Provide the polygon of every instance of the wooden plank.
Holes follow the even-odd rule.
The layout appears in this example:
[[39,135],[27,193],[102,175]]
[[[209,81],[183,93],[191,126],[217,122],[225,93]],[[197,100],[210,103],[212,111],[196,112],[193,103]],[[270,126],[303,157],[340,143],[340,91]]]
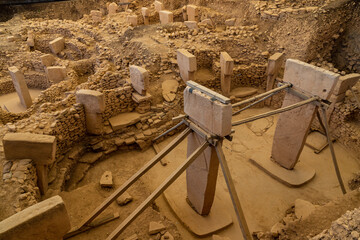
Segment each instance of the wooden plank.
[[157,198],[178,178],[195,159],[209,146],[209,143],[205,141],[197,150],[170,175],[142,204],[140,204],[138,208],[127,217],[106,239],[109,240],[115,240],[125,229],[128,226]]
[[185,130],[178,136],[165,148],[151,160],[147,163],[136,173],[129,179],[119,188],[113,193],[99,206],[79,225],[79,228],[81,228],[86,225],[87,225],[91,222],[104,210],[118,197],[122,194],[134,183],[143,175],[150,169],[159,161],[163,158],[181,142],[185,139],[185,137],[192,131],[188,128]]
[[[160,150],[159,146],[155,143],[153,143],[152,146],[156,154],[157,154],[161,151]],[[165,157],[164,158],[160,160],[160,162],[162,166],[166,166],[168,163],[168,162]]]
[[229,192],[237,218],[243,237],[246,240],[252,240],[252,236],[248,227],[243,210],[241,206],[240,200],[239,200],[235,186],[232,179],[229,167],[225,158],[225,156],[222,149],[222,144],[218,142],[215,147],[218,158],[222,169],[223,173]]
[[[280,114],[274,136],[272,151],[272,157],[275,162],[288,169],[293,169],[297,162],[305,143],[306,138],[317,108],[314,104],[309,104]],[[309,94],[318,96],[323,99],[328,99],[330,96],[339,78],[339,75],[297,60],[287,59],[284,77],[284,81],[292,83],[295,87],[300,89]],[[282,107],[284,107],[295,104],[304,100],[290,92],[286,93]]]

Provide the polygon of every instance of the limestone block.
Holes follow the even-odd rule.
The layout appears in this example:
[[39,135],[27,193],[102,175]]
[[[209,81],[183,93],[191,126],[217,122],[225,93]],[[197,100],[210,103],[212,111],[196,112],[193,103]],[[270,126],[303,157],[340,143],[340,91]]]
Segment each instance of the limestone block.
[[[278,164],[287,169],[293,169],[298,160],[310,128],[311,123],[315,115],[317,108],[314,104],[308,104],[280,114],[274,134],[272,151],[271,156]],[[340,75],[331,72],[297,60],[288,59],[285,66],[284,81],[292,83],[296,87],[310,94],[319,96],[320,98],[328,100],[329,99],[338,80]],[[289,92],[285,95],[282,107],[285,107],[299,102],[303,100],[300,97]]]
[[150,22],[149,21],[150,10],[148,8],[144,7],[143,6],[141,10],[144,22],[145,25],[149,25]]
[[185,21],[184,24],[190,29],[198,29],[198,26],[196,21]]
[[98,23],[102,21],[102,15],[101,11],[97,10],[92,10],[91,9],[90,14],[92,18],[93,22]]
[[43,65],[47,67],[53,65],[55,61],[55,60],[54,56],[50,54],[45,54],[41,56],[40,57],[41,61]]
[[284,53],[276,53],[271,56],[270,57],[268,61],[268,65],[267,72],[268,75],[273,75],[279,71],[282,65],[284,58]]
[[103,130],[103,121],[102,114],[100,113],[86,112],[85,114],[86,122],[86,126],[87,132],[91,134],[98,135],[102,134]]
[[232,75],[233,73],[234,64],[234,60],[231,57],[227,52],[221,52],[220,56],[220,60],[221,70],[222,74],[227,75]]
[[150,14],[150,10],[146,7],[142,7],[141,10],[142,15],[145,16],[149,16]]
[[118,205],[123,206],[129,203],[133,200],[133,197],[127,192],[125,192],[117,198],[116,201]]
[[21,72],[17,67],[13,66],[14,67],[10,67],[9,70],[12,80],[14,87],[19,97],[21,103],[25,108],[29,108],[32,104],[32,100],[27,86],[25,80],[24,76]]
[[66,78],[66,68],[62,66],[49,66],[48,68],[47,66],[45,70],[48,80],[54,83],[58,83],[62,81]]
[[105,171],[101,177],[100,182],[100,186],[103,187],[112,187],[113,185],[113,180],[111,171]]
[[189,80],[194,80],[194,76],[195,72],[197,69],[196,57],[184,49],[178,49],[177,52],[177,62],[179,67],[181,78],[186,82]]
[[163,10],[159,12],[159,15],[161,24],[165,24],[172,23],[173,21],[173,13],[169,11],[165,10]]
[[64,202],[60,196],[55,196],[27,208],[0,222],[0,239],[13,240],[25,240],[34,239],[39,240],[58,239],[62,239],[65,234],[69,231],[71,226],[68,214]]
[[360,78],[360,74],[354,73],[350,74],[348,74],[344,76],[340,76],[339,80],[334,90],[333,94],[338,95],[344,94],[345,92],[351,88],[358,82]]
[[97,91],[85,89],[81,89],[76,92],[76,102],[84,105],[86,113],[87,112],[98,113],[102,113],[105,109],[105,99],[103,93]]
[[56,145],[56,139],[54,136],[38,134],[26,133],[7,133],[3,139],[3,143],[5,158],[9,160],[22,159],[32,159],[36,165],[49,165],[55,161]]
[[[292,59],[288,59],[286,62],[284,76],[284,81],[292,83],[295,86],[307,92],[315,94],[316,93],[319,97],[323,99],[328,100],[332,93],[334,89],[334,87],[340,76],[340,75],[318,67],[296,60]],[[307,80],[311,78],[311,81]],[[320,88],[323,91],[319,91]]]
[[186,87],[184,91],[184,112],[189,115],[190,119],[206,130],[212,133],[223,137],[229,135],[231,131],[232,109],[231,104],[224,104],[216,100],[214,101],[208,96],[195,89],[191,90],[190,91],[190,87]]
[[147,94],[145,95],[144,96],[137,93],[138,92],[133,92],[132,94],[132,98],[136,103],[140,103],[148,101],[151,101],[152,97],[149,93],[145,93]]
[[207,27],[210,28],[214,28],[214,24],[212,20],[210,19],[205,19],[201,21],[201,23],[206,24]]
[[133,87],[139,94],[144,95],[146,94],[146,91],[149,85],[149,74],[147,70],[141,67],[133,65],[132,65],[129,67],[130,71],[130,75],[131,83]]
[[236,19],[234,18],[229,19],[225,20],[225,25],[228,26],[234,26],[236,21]]
[[163,2],[162,4],[160,1],[159,1],[155,1],[154,3],[155,9],[158,13],[159,12],[165,9],[164,8]]
[[197,6],[193,5],[187,5],[187,11],[188,21],[198,21],[199,15],[199,8]]
[[183,6],[182,10],[183,20],[186,21],[188,20],[187,11],[187,7],[185,6]]
[[138,22],[137,15],[128,15],[127,18],[127,22],[132,26],[137,26],[138,24]]
[[49,42],[49,44],[51,51],[55,54],[57,54],[61,52],[65,47],[65,39],[63,37],[59,37]]
[[116,12],[118,9],[118,5],[114,2],[113,2],[109,4],[108,7],[108,12],[109,16],[116,14]]
[[166,229],[164,225],[160,222],[150,222],[149,227],[149,234],[152,235],[156,234]]

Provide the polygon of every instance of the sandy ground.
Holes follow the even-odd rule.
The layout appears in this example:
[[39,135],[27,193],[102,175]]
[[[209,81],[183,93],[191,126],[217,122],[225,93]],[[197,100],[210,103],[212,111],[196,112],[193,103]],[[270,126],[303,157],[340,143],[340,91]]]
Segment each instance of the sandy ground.
[[[10,112],[17,113],[25,111],[26,109],[20,102],[20,101],[16,92],[13,92],[13,93],[2,95],[0,97],[0,106],[9,110]],[[39,95],[42,90],[38,89],[29,89],[30,95],[33,100]]]
[[[234,127],[236,131],[232,142],[225,140],[223,146],[224,150],[248,224],[251,231],[269,230],[274,224],[284,217],[285,211],[293,205],[295,199],[299,198],[307,200],[317,204],[323,204],[342,195],[331,160],[330,152],[328,148],[319,154],[315,154],[311,149],[305,146],[299,160],[316,169],[316,176],[311,182],[299,188],[290,188],[274,180],[249,162],[249,158],[260,153],[267,159],[270,155],[273,137],[278,116],[260,120],[240,126]],[[114,189],[106,191],[99,187],[98,182],[103,172],[109,170],[113,171],[115,186],[119,187],[127,178],[155,155],[154,151],[150,148],[144,152],[137,151],[131,152],[117,152],[107,159],[98,163],[90,169],[86,176],[74,192],[81,192],[83,200],[79,201],[79,194],[63,193],[62,195],[68,207],[73,223],[78,222],[80,217],[84,217],[84,212],[88,213],[98,205]],[[186,157],[186,140],[166,157],[170,164],[164,167],[158,164],[143,177],[136,187],[130,189],[135,201],[126,207],[120,207],[113,204],[112,209],[120,212],[120,220],[124,219],[132,209],[162,182]],[[353,173],[360,170],[360,163],[356,156],[339,144],[335,143],[335,149],[342,175],[345,183],[351,178]],[[217,186],[217,192],[229,207],[225,210],[232,215],[234,224],[217,234],[227,236],[233,239],[241,239],[240,232],[223,177],[220,170]],[[155,209],[159,210],[161,214],[174,223],[183,239],[198,239],[188,231],[177,219],[162,196],[157,199]],[[140,236],[146,236],[146,224],[153,219],[159,219],[158,215],[150,213],[148,209],[135,223],[130,226],[119,239],[130,235],[134,232],[140,232]],[[78,236],[72,239],[104,239],[104,235],[109,234],[120,221],[115,221],[112,223]],[[269,110],[270,109],[250,109],[235,117],[233,121]],[[169,143],[172,137],[159,144],[160,148],[164,148]],[[168,224],[170,229],[175,226]],[[176,231],[172,232],[176,235]]]

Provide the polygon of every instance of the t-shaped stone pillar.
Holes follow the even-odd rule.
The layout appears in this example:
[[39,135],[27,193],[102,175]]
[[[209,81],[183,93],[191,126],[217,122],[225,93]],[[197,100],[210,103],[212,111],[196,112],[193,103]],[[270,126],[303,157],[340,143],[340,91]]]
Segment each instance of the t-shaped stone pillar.
[[150,21],[149,23],[150,14],[150,10],[148,8],[144,7],[143,8],[142,6],[141,11],[143,17],[144,23],[144,25],[149,25]]
[[[304,145],[312,121],[317,110],[317,106],[314,104],[308,104],[280,114],[275,131],[272,149],[272,159],[281,166],[287,169],[293,169],[297,162]],[[293,84],[293,86],[314,96],[319,96],[321,99],[328,100],[331,95],[340,75],[297,60],[289,59],[286,62],[284,77],[284,82],[289,82]],[[284,99],[282,107],[285,107],[304,100],[292,92],[287,92]]]
[[[194,209],[201,215],[208,215],[214,199],[216,186],[219,162],[216,152],[213,146],[210,146],[190,165],[186,171],[187,189],[187,194],[188,200]],[[187,87],[184,91],[184,111],[194,123],[209,133],[223,137],[231,134],[231,129],[232,109],[231,104],[224,104],[203,93],[198,90]],[[188,142],[187,153],[188,157],[205,141],[198,133],[193,132],[188,137]],[[203,87],[201,87],[208,91],[212,91]]]
[[220,56],[221,76],[221,84],[222,94],[225,96],[229,97],[231,89],[231,80],[233,72],[234,65],[234,61],[231,57],[227,52],[221,52]]
[[184,49],[178,49],[177,52],[177,62],[179,67],[180,73],[180,75],[184,82],[186,82],[190,80],[195,80],[195,73],[197,69],[196,57]]
[[17,67],[14,66],[9,68],[10,75],[11,75],[14,87],[19,97],[21,103],[25,108],[29,108],[32,104],[32,100],[27,86],[25,80],[24,76]]
[[55,161],[56,145],[56,139],[54,136],[37,134],[27,133],[8,133],[3,137],[3,142],[5,158],[9,160],[24,159],[32,159],[36,167],[38,179],[38,185],[40,190],[42,194],[46,193],[48,185],[47,174],[47,166],[51,164]]
[[79,103],[83,104],[85,109],[86,123],[87,132],[91,134],[98,135],[102,134],[103,128],[103,124],[102,113],[104,112],[105,108],[105,102],[103,93],[97,91],[84,89],[82,89],[76,92],[76,99],[77,103]]

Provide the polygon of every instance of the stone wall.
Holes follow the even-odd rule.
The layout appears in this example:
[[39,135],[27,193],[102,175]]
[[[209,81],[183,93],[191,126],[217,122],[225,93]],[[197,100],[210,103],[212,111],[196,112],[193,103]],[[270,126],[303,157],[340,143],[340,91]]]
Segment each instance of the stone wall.
[[107,120],[111,117],[123,112],[126,112],[133,109],[135,107],[135,103],[132,99],[132,95],[133,89],[130,85],[126,85],[126,86],[103,91],[103,92],[105,96],[105,106],[106,104],[105,110],[103,114],[103,121]]

